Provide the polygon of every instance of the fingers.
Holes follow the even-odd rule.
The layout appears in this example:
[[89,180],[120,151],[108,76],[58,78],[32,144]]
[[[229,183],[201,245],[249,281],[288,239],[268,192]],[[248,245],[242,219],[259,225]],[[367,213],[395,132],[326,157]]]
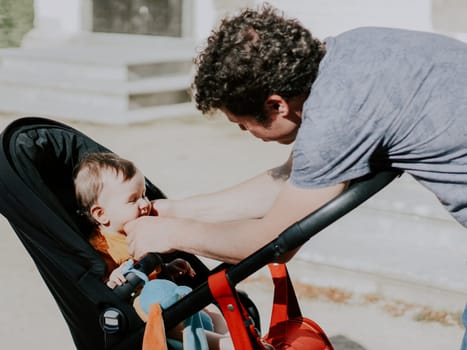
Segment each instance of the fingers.
[[191,266],[188,261],[184,261],[185,263],[185,274],[186,274],[193,278],[194,277],[196,276],[196,272],[195,271]]
[[154,212],[158,213],[154,215],[168,216],[172,216],[170,214],[170,205],[171,201],[167,199],[159,199],[152,201],[152,206]]
[[128,253],[132,256],[138,260],[142,257],[141,253],[137,251],[137,239],[136,237],[137,235],[135,230],[133,230],[135,227],[135,221],[134,221],[127,223],[124,228],[124,229],[126,233],[126,241],[128,244]]
[[178,258],[167,264],[168,273],[174,278],[181,277],[179,276],[187,275],[192,278],[196,276],[196,273],[189,263],[189,262],[183,259]]
[[110,289],[114,289],[116,287],[116,283],[113,283],[115,282],[109,280],[109,282],[108,280],[106,284]]
[[149,252],[169,253],[175,250],[169,245],[170,234],[166,232],[172,232],[172,223],[169,219],[165,218],[150,216],[144,216],[136,219],[125,224],[124,229],[127,235],[126,240],[129,246],[129,254],[138,259],[142,258],[145,254]]
[[190,267],[187,273],[188,273],[189,276],[193,278],[194,277],[196,276],[196,273],[194,269],[190,266]]
[[156,207],[156,202],[155,200],[151,202],[151,215],[155,216],[159,216],[159,213]]
[[133,242],[132,240],[129,246],[129,254],[135,258],[137,260],[139,260],[145,256],[148,252],[147,250],[139,248],[142,245],[137,243],[135,240]]
[[123,285],[126,281],[126,279],[121,271],[121,269],[120,268],[116,268],[111,274],[107,283],[107,286],[112,289],[113,289],[117,286],[119,286]]
[[127,222],[124,226],[124,232],[126,233],[127,239],[132,239],[134,232],[136,232],[135,228],[137,219]]
[[128,244],[128,252],[130,256],[132,256],[138,260],[140,258],[136,256],[135,251],[135,239],[134,241],[133,236],[127,236],[126,240]]

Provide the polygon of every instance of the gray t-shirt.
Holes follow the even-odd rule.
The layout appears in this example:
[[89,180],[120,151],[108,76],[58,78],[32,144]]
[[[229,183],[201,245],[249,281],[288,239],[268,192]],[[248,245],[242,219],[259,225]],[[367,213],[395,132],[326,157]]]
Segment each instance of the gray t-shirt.
[[318,76],[312,86],[311,92],[303,108],[302,121],[293,150],[293,166],[291,181],[294,185],[304,188],[323,187],[359,177],[371,172],[390,167],[400,169],[412,175],[421,183],[432,191],[460,223],[467,227],[467,44],[444,36],[428,33],[386,28],[359,28],[326,40],[327,53],[320,65]]

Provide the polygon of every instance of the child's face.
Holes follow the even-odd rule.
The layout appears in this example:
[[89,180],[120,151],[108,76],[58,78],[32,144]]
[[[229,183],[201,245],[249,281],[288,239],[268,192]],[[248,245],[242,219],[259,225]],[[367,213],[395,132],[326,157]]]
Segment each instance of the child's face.
[[145,180],[143,174],[138,170],[134,177],[126,181],[123,180],[123,176],[112,171],[106,171],[102,174],[103,184],[102,190],[98,198],[98,203],[92,209],[93,215],[100,223],[102,228],[106,231],[124,233],[123,228],[126,223],[139,217],[150,214],[152,206],[145,193]]

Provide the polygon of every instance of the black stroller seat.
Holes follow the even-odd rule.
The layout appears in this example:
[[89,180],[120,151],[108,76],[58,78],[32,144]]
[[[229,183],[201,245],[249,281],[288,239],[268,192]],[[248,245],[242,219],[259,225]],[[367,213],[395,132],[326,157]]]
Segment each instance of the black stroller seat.
[[[72,171],[80,156],[86,153],[109,150],[78,131],[66,125],[47,119],[30,117],[18,119],[12,123],[2,132],[0,142],[0,211],[7,219],[30,255],[57,303],[68,325],[75,344],[78,349],[136,349],[141,347],[144,325],[131,306],[115,295],[101,280],[106,268],[104,261],[88,243],[86,234],[90,230],[83,225],[78,215],[72,180]],[[103,311],[113,307],[120,312],[119,320],[122,331],[105,336],[101,326]],[[207,268],[197,257],[179,252],[177,255],[189,261],[197,273],[196,278],[185,282],[193,287],[205,280],[208,273]],[[164,194],[147,179],[147,194],[150,199],[164,198]]]
[[[86,234],[88,228],[82,225],[78,216],[72,181],[72,170],[83,153],[110,151],[74,128],[58,122],[42,118],[29,117],[19,119],[10,124],[0,136],[0,213],[5,216],[35,263],[66,321],[77,349],[84,350],[107,349],[141,349],[145,327],[131,305],[123,300],[102,282],[106,264],[88,242]],[[355,181],[345,192],[323,207],[287,229],[274,240],[236,265],[223,264],[211,271],[195,256],[179,252],[174,254],[189,261],[197,273],[195,279],[181,282],[194,288],[192,292],[163,312],[163,317],[166,328],[171,328],[184,319],[211,303],[215,302],[207,281],[213,274],[223,270],[232,287],[271,262],[280,255],[299,247],[324,228],[359,205],[393,180],[399,173],[392,171],[385,171]],[[117,310],[116,319],[120,322],[118,332],[104,332],[103,316],[107,310]],[[239,293],[242,302],[259,328],[259,315],[253,302],[244,293]],[[147,179],[147,196],[151,199],[164,198],[164,193]]]

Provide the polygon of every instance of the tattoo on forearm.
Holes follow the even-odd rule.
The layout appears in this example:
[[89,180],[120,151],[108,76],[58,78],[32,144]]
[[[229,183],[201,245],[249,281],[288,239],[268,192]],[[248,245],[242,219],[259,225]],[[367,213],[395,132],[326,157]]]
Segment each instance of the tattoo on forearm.
[[273,180],[284,181],[288,180],[290,175],[290,168],[287,166],[280,166],[269,170],[268,173],[273,179]]
[[280,166],[270,169],[267,173],[268,175],[272,177],[273,180],[278,181],[284,182],[288,180],[290,176],[292,168],[293,158],[291,153],[288,159],[285,163]]

